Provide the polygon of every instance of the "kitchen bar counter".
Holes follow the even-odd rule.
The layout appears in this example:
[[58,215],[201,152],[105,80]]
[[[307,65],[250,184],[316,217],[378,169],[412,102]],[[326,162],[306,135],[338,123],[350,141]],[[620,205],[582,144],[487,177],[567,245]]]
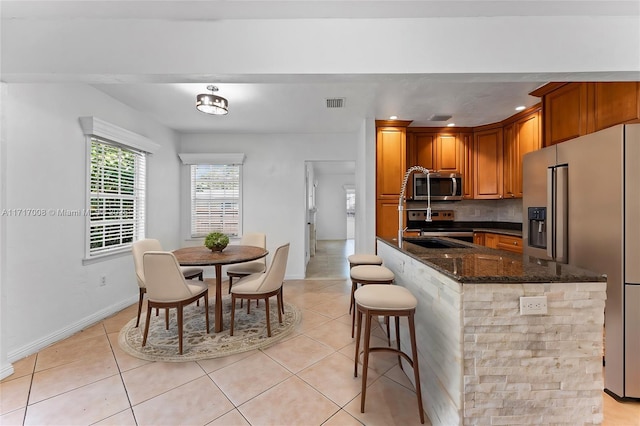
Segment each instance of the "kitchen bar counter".
[[378,238],[379,241],[403,252],[409,256],[420,261],[453,279],[461,283],[471,282],[476,283],[502,283],[547,282],[553,283],[606,281],[606,277],[583,269],[564,264],[539,259],[519,254],[489,248],[443,237],[437,237],[464,246],[466,248],[424,248],[404,240],[402,248],[398,247],[397,240]]
[[[602,370],[604,311],[607,284],[604,277],[581,269],[450,239],[441,238],[447,245],[458,244],[464,248],[425,248],[405,241],[400,249],[396,241],[378,238],[377,253],[395,276],[394,284],[407,288],[418,300],[415,316],[417,345],[424,407],[433,425],[562,424],[600,424],[602,420],[602,391],[604,384]],[[542,302],[547,311],[527,315],[521,311],[521,304]],[[401,346],[408,352],[409,335],[405,325],[401,320]],[[411,366],[405,363],[404,369],[412,381]]]

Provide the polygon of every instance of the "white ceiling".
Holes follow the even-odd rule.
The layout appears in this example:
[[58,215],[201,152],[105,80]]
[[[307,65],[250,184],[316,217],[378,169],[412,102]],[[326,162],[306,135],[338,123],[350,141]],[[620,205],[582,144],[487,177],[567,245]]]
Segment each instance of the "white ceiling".
[[[392,114],[403,120],[413,120],[413,126],[443,126],[452,122],[459,126],[475,126],[499,121],[513,114],[517,105],[532,106],[540,100],[527,94],[548,81],[606,79],[608,74],[599,73],[563,74],[502,74],[376,74],[216,75],[216,81],[209,81],[186,74],[182,77],[158,75],[124,79],[106,76],[100,81],[92,83],[95,88],[137,110],[143,111],[157,121],[179,132],[260,133],[352,132],[360,130],[364,118],[388,119]],[[203,20],[331,18],[367,19],[372,18],[463,17],[575,15],[590,16],[640,16],[640,0],[610,1],[549,0],[443,1],[368,1],[363,0],[331,1],[294,0],[282,1],[264,0],[160,1],[1,1],[2,19],[32,21],[46,19],[108,19]],[[229,114],[225,116],[210,116],[195,110],[195,95],[205,92],[207,84],[215,84],[219,89],[218,94],[229,100]],[[327,109],[326,98],[345,97],[344,109]],[[431,122],[428,117],[441,114],[451,115],[452,119],[446,122]]]
[[[157,121],[181,132],[205,132],[212,131],[224,133],[244,132],[289,133],[324,132],[355,132],[361,127],[363,118],[388,119],[392,114],[403,120],[413,120],[412,126],[442,126],[452,122],[459,126],[475,126],[499,121],[514,113],[518,105],[531,106],[540,100],[527,94],[546,80],[534,81],[508,82],[473,81],[472,77],[453,82],[451,77],[397,75],[392,76],[307,77],[281,76],[271,82],[261,82],[249,79],[243,83],[217,83],[218,94],[229,100],[229,114],[225,116],[212,116],[198,112],[195,108],[196,94],[206,92],[206,84],[199,83],[179,84],[94,84],[96,88],[138,110],[145,111]],[[326,108],[326,98],[345,98],[344,108]],[[434,122],[427,120],[434,114],[452,114],[452,119],[447,122]]]

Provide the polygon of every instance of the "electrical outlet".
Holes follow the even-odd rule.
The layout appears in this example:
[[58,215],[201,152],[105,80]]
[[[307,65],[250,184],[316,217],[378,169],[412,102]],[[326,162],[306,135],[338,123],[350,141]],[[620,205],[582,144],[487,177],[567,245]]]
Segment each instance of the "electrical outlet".
[[100,286],[105,286],[106,284],[106,275],[102,275],[100,279]]
[[520,315],[532,315],[547,314],[547,296],[531,296],[529,297],[520,297]]

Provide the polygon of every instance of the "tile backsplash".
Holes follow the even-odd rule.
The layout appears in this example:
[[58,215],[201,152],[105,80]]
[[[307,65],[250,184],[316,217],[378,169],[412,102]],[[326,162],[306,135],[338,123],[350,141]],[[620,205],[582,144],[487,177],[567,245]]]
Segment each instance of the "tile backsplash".
[[[466,200],[455,202],[432,202],[432,210],[453,210],[455,213],[455,221],[484,221],[507,222],[522,223],[523,217],[522,199],[505,199],[503,200]],[[426,202],[407,202],[406,208],[426,208]]]

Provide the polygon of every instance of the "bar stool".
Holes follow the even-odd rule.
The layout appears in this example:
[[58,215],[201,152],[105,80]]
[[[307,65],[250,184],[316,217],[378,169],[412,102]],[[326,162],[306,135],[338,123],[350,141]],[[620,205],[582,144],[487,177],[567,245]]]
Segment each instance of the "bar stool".
[[364,265],[383,265],[383,260],[381,257],[374,254],[354,254],[347,257],[350,265],[350,269],[355,266]]
[[[417,300],[407,288],[394,285],[367,285],[362,287],[355,292],[355,308],[358,312],[358,329],[356,341],[354,377],[357,377],[358,362],[360,353],[359,347],[362,325],[362,315],[365,314],[365,334],[364,338],[361,403],[361,413],[364,413],[369,356],[370,352],[381,351],[388,351],[397,353],[400,366],[402,369],[401,356],[405,359],[413,369],[421,423],[424,424],[424,414],[422,404],[422,400],[415,332],[414,316],[417,305]],[[372,318],[376,316],[395,317],[395,324],[397,348],[387,347],[370,347],[370,339]],[[399,316],[406,316],[408,320],[412,353],[411,357],[402,351],[400,345]]]
[[[347,257],[349,264],[351,270],[354,266],[367,265],[376,265],[380,266],[383,264],[383,260],[381,257],[374,254],[353,254]],[[349,310],[349,314],[353,313],[352,312],[353,304],[353,297],[351,297]],[[353,332],[352,335],[353,338]]]
[[[354,294],[357,290],[358,284],[362,285],[377,284],[392,284],[395,277],[393,272],[389,269],[383,266],[377,265],[358,265],[350,269],[350,277],[352,282],[351,295],[351,306],[355,306]],[[354,338],[355,314],[355,309],[351,310],[352,316],[352,330],[351,337]],[[389,324],[387,319],[387,334],[390,342]]]

